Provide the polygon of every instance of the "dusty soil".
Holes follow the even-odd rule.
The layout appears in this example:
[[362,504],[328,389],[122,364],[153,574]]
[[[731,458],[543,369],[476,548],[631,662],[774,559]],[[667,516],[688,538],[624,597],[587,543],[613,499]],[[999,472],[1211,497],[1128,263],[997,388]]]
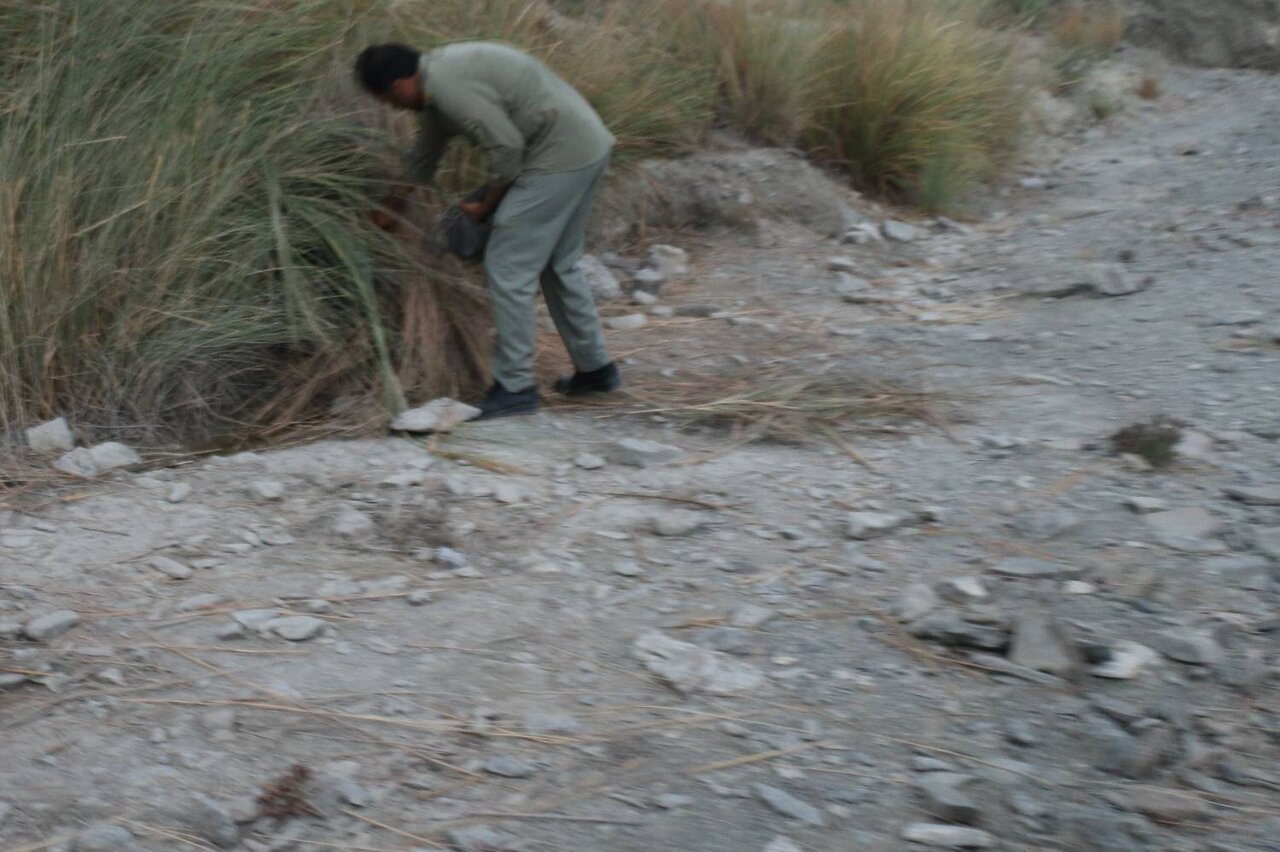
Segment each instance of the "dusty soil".
[[[762,239],[666,235],[693,254],[694,274],[665,288],[659,307],[721,309],[651,314],[644,329],[611,333],[632,393],[612,406],[556,407],[533,419],[467,426],[435,443],[396,438],[333,442],[220,458],[56,488],[0,511],[0,849],[191,849],[866,850],[918,848],[1280,850],[1280,703],[1277,699],[1280,551],[1280,284],[1280,80],[1251,73],[1168,71],[1163,99],[1115,117],[1036,165],[980,222],[916,222],[918,240],[851,245],[788,224]],[[715,427],[678,431],[669,412],[627,413],[676,386],[714,400],[719,382],[784,370],[848,372],[929,392],[937,418],[882,423],[832,442],[742,443]],[[1180,421],[1183,439],[1173,465],[1156,470],[1110,452],[1108,435],[1159,414]],[[668,444],[641,468],[620,463],[624,437]],[[78,613],[78,624],[54,636],[30,621],[62,609]]]

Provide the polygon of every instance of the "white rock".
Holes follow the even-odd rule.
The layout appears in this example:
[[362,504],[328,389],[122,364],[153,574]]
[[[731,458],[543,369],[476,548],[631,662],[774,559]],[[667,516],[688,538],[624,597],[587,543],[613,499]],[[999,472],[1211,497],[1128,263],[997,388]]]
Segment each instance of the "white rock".
[[1125,498],[1124,505],[1135,513],[1144,515],[1168,510],[1169,504],[1163,499],[1140,496],[1130,496]]
[[1280,486],[1268,486],[1252,487],[1238,486],[1225,489],[1226,495],[1232,499],[1252,506],[1280,506]]
[[871,283],[866,279],[846,273],[840,273],[834,289],[835,295],[844,301],[855,304],[864,303],[875,298]]
[[912,517],[909,513],[898,512],[894,513],[876,512],[852,512],[845,516],[845,534],[847,538],[858,540],[864,540],[888,533],[910,523]]
[[493,493],[494,500],[499,503],[506,505],[511,505],[521,503],[525,498],[524,489],[518,484],[511,482],[502,482],[495,487]]
[[474,419],[481,414],[480,409],[449,398],[439,398],[419,407],[403,412],[391,424],[391,430],[418,433],[428,433],[447,432],[464,422]]
[[1174,627],[1160,631],[1154,638],[1156,648],[1170,658],[1180,662],[1195,665],[1217,665],[1224,660],[1224,650],[1209,632],[1184,628]]
[[1092,667],[1089,672],[1094,676],[1108,679],[1134,679],[1148,667],[1160,659],[1160,655],[1154,650],[1138,643],[1126,640],[1114,644],[1111,648],[1111,658],[1105,662]]
[[651,519],[651,528],[657,535],[667,537],[679,537],[689,535],[702,529],[705,525],[705,519],[698,513],[687,511],[673,511],[654,515]]
[[668,279],[684,276],[689,273],[689,257],[686,251],[675,246],[663,244],[657,244],[650,247],[644,265],[661,273]]
[[451,845],[461,852],[522,852],[528,847],[522,839],[514,835],[487,825],[473,825],[465,827],[450,829],[448,835]]
[[319,635],[325,629],[325,622],[320,619],[309,616],[287,616],[273,619],[264,625],[265,629],[293,642],[307,641]]
[[656,294],[637,289],[631,293],[631,302],[635,305],[647,307],[653,306],[658,304],[659,298]]
[[625,561],[614,565],[612,569],[613,573],[621,576],[633,578],[644,575],[644,569],[637,563],[633,561]]
[[53,465],[55,469],[73,476],[85,479],[95,478],[100,473],[90,450],[86,448],[77,448],[61,456]]
[[79,624],[80,619],[78,614],[71,610],[59,610],[27,621],[23,629],[26,636],[35,641],[48,641],[68,631]]
[[123,444],[115,442],[106,442],[88,449],[96,470],[99,474],[122,468],[140,464],[143,460],[134,450]]
[[452,569],[460,569],[468,566],[469,562],[464,554],[450,547],[440,547],[436,552],[434,556],[435,562],[440,565]]
[[171,578],[177,580],[189,579],[194,573],[192,568],[172,558],[164,556],[156,556],[149,561],[150,567]]
[[647,319],[645,315],[637,313],[607,319],[606,326],[613,330],[636,330],[642,328],[647,325]]
[[744,604],[735,610],[730,619],[730,626],[745,629],[754,629],[762,626],[773,618],[775,614],[773,610],[753,604]]
[[588,453],[582,453],[575,458],[574,463],[576,466],[584,470],[596,470],[605,467],[606,463],[604,459],[598,456]]
[[557,735],[574,735],[582,732],[583,724],[573,715],[566,713],[542,713],[537,712],[526,715],[524,722],[524,728],[526,732],[534,736]]
[[193,493],[193,486],[185,481],[174,485],[166,497],[167,502],[174,504],[178,504],[183,502]]
[[257,500],[268,501],[278,501],[283,499],[286,491],[285,486],[281,482],[270,480],[256,480],[249,484],[248,489],[250,496]]
[[883,241],[883,236],[878,225],[871,222],[864,222],[852,226],[845,231],[841,238],[841,242],[846,244],[865,245]]
[[663,286],[667,280],[667,276],[659,270],[651,268],[643,268],[632,274],[633,291],[641,291],[656,295],[660,294]]
[[272,609],[256,609],[231,612],[231,618],[242,627],[248,630],[258,630],[277,618],[277,611]]
[[895,606],[895,614],[900,621],[912,621],[934,610],[940,603],[939,597],[928,584],[917,582],[909,585],[903,589]]
[[1004,576],[1036,579],[1069,576],[1081,573],[1083,569],[1074,566],[1031,557],[1010,557],[1003,560],[991,569],[995,573]]
[[914,225],[896,220],[887,220],[882,223],[881,229],[885,238],[892,241],[907,243],[916,241],[920,236],[920,230]]
[[856,273],[858,269],[858,265],[856,261],[851,258],[844,256],[835,256],[828,259],[828,268],[830,271],[846,273]]
[[130,831],[122,826],[107,824],[102,824],[91,827],[79,835],[74,842],[74,852],[108,852],[112,850],[132,850],[137,849],[135,837]]
[[1093,584],[1087,582],[1075,580],[1071,580],[1064,583],[1062,589],[1065,594],[1076,595],[1087,595],[1097,593],[1097,587]]
[[608,455],[616,463],[629,466],[640,467],[671,462],[683,456],[683,451],[676,447],[642,439],[625,438],[610,444]]
[[75,442],[74,438],[65,419],[61,417],[26,430],[27,443],[31,450],[38,453],[47,454],[70,451],[74,448]]
[[758,667],[737,660],[725,654],[708,650],[692,644],[672,639],[655,631],[640,636],[633,645],[633,655],[654,674],[682,693],[699,692],[721,695],[737,694],[753,690],[764,682],[764,674]]
[[223,596],[213,593],[205,593],[191,596],[179,602],[174,608],[175,612],[190,612],[207,609],[220,605],[228,600]]
[[426,471],[414,469],[390,475],[379,482],[380,486],[388,488],[405,488],[419,486],[425,482],[427,477]]
[[802,852],[804,851],[789,838],[780,835],[773,838],[764,848],[761,852]]
[[1075,647],[1064,624],[1046,613],[1037,611],[1024,611],[1018,618],[1014,629],[1008,654],[1009,660],[1020,666],[1065,678],[1069,678],[1083,666],[1082,657]]
[[614,273],[596,257],[592,255],[584,255],[579,261],[577,266],[578,270],[584,277],[596,301],[604,301],[618,298],[622,293],[621,285]]
[[901,837],[908,842],[938,848],[961,849],[981,849],[990,848],[994,843],[994,838],[987,832],[974,828],[945,824],[913,823],[904,827]]
[[772,809],[782,815],[815,826],[821,827],[826,825],[826,819],[822,812],[814,806],[801,800],[784,790],[767,784],[757,783],[752,786],[755,794]]
[[366,515],[354,509],[346,509],[339,512],[333,520],[333,531],[340,537],[351,539],[362,537],[372,532],[374,528],[374,521]]
[[989,596],[988,591],[980,578],[972,576],[959,576],[945,579],[940,586],[942,596],[955,603],[967,603],[985,601]]

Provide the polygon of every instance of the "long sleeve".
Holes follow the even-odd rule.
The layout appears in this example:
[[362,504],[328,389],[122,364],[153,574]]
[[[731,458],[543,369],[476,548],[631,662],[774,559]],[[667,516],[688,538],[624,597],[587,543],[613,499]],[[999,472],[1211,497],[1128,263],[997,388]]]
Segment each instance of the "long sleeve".
[[438,109],[433,105],[428,105],[421,114],[421,123],[414,147],[404,157],[404,171],[407,178],[413,181],[428,184],[433,180],[452,136],[446,127],[445,122]]
[[441,111],[447,114],[476,145],[482,149],[488,159],[489,183],[494,186],[505,186],[515,181],[523,169],[525,139],[502,106],[490,99],[481,87],[464,86],[456,90],[437,91],[437,102]]

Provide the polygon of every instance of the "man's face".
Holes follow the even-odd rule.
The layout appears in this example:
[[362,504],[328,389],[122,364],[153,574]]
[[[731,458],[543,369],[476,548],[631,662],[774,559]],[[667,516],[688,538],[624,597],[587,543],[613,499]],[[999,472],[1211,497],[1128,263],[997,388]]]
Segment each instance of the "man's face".
[[394,81],[389,91],[377,96],[379,100],[396,108],[414,111],[421,111],[425,105],[425,97],[421,86],[419,73],[414,75]]

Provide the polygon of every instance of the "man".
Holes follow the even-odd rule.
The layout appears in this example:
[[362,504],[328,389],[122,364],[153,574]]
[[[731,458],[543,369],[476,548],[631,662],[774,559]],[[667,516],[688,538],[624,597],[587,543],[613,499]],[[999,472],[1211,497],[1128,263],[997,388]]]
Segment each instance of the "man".
[[[494,382],[481,407],[483,419],[535,413],[541,406],[533,372],[535,344],[535,299],[539,281],[550,313],[577,371],[555,382],[557,391],[573,396],[612,391],[621,386],[619,371],[608,355],[592,294],[579,267],[587,221],[615,140],[582,95],[537,60],[512,47],[498,43],[474,42],[449,45],[424,54],[401,44],[381,44],[366,48],[356,60],[355,74],[362,87],[382,102],[421,114],[418,141],[405,162],[409,179],[429,184],[452,137],[462,136],[483,150],[488,160],[488,184],[483,200],[463,203],[463,211],[481,221],[492,217],[492,230],[485,256],[486,276],[491,295],[497,335],[492,367]],[[402,211],[410,187],[398,187],[387,201],[389,210]],[[394,227],[394,215],[377,210],[373,217],[382,227]]]

